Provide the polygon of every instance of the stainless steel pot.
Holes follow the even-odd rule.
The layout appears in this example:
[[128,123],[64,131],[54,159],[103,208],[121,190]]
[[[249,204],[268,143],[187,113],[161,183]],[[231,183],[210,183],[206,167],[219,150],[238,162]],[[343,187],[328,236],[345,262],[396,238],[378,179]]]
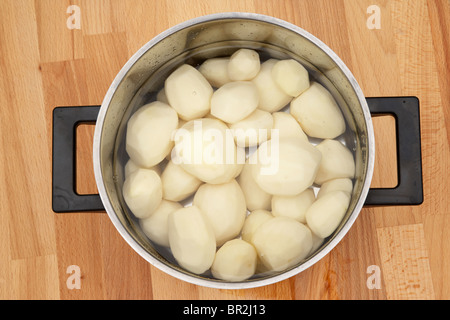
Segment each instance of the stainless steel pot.
[[[199,285],[218,288],[248,288],[261,286],[284,280],[310,267],[326,255],[337,245],[350,229],[367,200],[373,172],[375,151],[374,136],[370,111],[366,99],[351,72],[336,54],[320,40],[299,27],[272,17],[250,13],[221,13],[196,18],[175,26],[160,34],[143,46],[126,64],[115,78],[103,101],[96,120],[93,152],[95,177],[102,205],[106,210],[112,222],[122,236],[135,251],[154,266],[175,277]],[[259,51],[262,57],[293,58],[301,61],[315,79],[327,87],[339,104],[347,123],[347,130],[340,138],[354,153],[356,165],[356,174],[351,202],[343,221],[337,229],[314,254],[298,265],[284,272],[253,278],[243,282],[232,283],[190,273],[182,269],[168,256],[150,242],[140,229],[138,223],[128,211],[124,203],[121,191],[124,177],[123,170],[127,158],[124,148],[124,138],[126,123],[130,116],[137,108],[155,97],[156,93],[162,86],[165,75],[183,62],[187,62],[196,65],[208,58],[229,55],[238,47],[252,48]],[[83,203],[93,200],[85,196]],[[420,133],[419,135],[419,160],[420,158]],[[94,200],[94,206],[98,206],[98,200]],[[54,211],[60,212],[54,205]],[[59,169],[54,166],[54,171]]]

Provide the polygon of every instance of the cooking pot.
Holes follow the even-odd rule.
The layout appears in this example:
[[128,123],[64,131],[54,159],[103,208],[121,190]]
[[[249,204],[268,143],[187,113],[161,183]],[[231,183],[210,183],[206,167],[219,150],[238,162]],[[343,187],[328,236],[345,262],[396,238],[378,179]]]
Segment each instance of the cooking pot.
[[[105,210],[120,234],[137,253],[154,266],[175,277],[194,284],[218,288],[248,288],[262,286],[283,280],[299,273],[316,263],[334,248],[350,229],[364,205],[417,205],[423,202],[420,141],[419,102],[416,97],[392,97],[366,98],[351,72],[338,56],[321,41],[301,28],[273,17],[250,13],[219,13],[196,18],[172,27],[155,37],[134,54],[117,75],[106,94],[101,106],[56,107],[53,116],[53,211],[60,213],[65,212]],[[326,239],[318,250],[299,264],[285,271],[272,274],[257,276],[242,282],[229,282],[191,273],[179,267],[171,256],[148,239],[141,230],[138,222],[127,208],[121,192],[124,179],[124,166],[128,158],[124,146],[124,135],[127,121],[136,109],[155,98],[169,72],[184,62],[196,66],[208,58],[231,55],[236,49],[243,47],[257,50],[262,58],[296,59],[306,67],[312,77],[326,87],[337,101],[347,123],[347,131],[338,138],[353,152],[356,166],[356,172],[350,205],[345,216],[336,231]],[[371,114],[393,114],[396,120],[397,133],[398,185],[394,188],[370,189],[375,157],[375,148]],[[99,195],[79,195],[74,190],[74,166],[75,126],[82,122],[96,122],[93,147],[94,169]]]

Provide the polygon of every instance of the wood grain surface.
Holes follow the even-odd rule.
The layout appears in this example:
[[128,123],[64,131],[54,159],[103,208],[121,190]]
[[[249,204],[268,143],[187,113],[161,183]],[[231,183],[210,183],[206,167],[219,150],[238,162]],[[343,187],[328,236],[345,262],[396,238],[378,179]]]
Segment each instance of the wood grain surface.
[[[446,0],[328,0],[312,1],[290,0],[166,0],[0,0],[0,7],[0,267],[0,299],[450,299],[450,293],[450,156],[450,2]],[[51,204],[52,151],[52,111],[55,106],[99,105],[118,71],[139,48],[165,29],[196,16],[226,11],[256,12],[280,18],[307,30],[331,47],[352,71],[366,96],[417,96],[420,101],[424,202],[418,206],[364,207],[354,226],[336,248],[316,264],[302,273],[279,283],[254,289],[236,290],[220,290],[201,287],[178,280],[153,267],[132,250],[117,232],[105,212],[54,214]],[[391,187],[396,185],[395,122],[391,117],[374,118],[377,154],[373,186]],[[92,168],[92,149],[93,125],[82,125],[77,130],[77,190],[81,193],[97,193]],[[69,29],[66,24],[71,15],[67,10],[70,5],[79,6],[81,15],[80,29]],[[372,4],[380,8],[380,29],[369,29],[366,24],[371,15],[367,10]],[[81,272],[80,289],[70,289],[69,281],[71,265],[78,266]]]

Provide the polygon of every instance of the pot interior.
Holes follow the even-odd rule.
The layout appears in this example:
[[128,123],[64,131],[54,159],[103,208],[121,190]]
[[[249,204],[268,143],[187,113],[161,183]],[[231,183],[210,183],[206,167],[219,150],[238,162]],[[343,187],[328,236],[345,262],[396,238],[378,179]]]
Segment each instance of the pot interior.
[[[138,221],[128,209],[123,199],[122,188],[124,177],[124,167],[128,159],[125,149],[125,136],[127,120],[141,106],[156,99],[156,95],[163,86],[165,78],[176,68],[184,62],[196,67],[205,60],[214,57],[229,56],[239,48],[247,48],[257,50],[262,60],[273,58],[281,59],[292,58],[302,63],[309,72],[311,78],[325,86],[338,102],[346,121],[347,129],[338,139],[353,152],[356,168],[352,198],[347,213],[338,229],[326,240],[318,250],[299,265],[283,272],[281,276],[289,276],[301,271],[318,260],[332,248],[347,231],[358,214],[366,196],[372,173],[372,134],[370,114],[356,82],[339,58],[318,40],[301,29],[279,20],[264,16],[251,14],[220,14],[195,19],[170,29],[153,39],[137,52],[118,75],[104,100],[101,113],[103,118],[98,120],[99,135],[98,144],[99,152],[100,180],[96,178],[107,194],[101,194],[103,202],[109,203],[106,207],[109,215],[118,222],[114,224],[137,252],[150,262],[167,272],[188,281],[211,286],[220,287],[224,281],[214,279],[208,274],[196,275],[179,268],[169,251],[151,242],[140,229]],[[246,281],[244,286],[256,286],[279,279],[280,275],[272,274],[259,274]]]

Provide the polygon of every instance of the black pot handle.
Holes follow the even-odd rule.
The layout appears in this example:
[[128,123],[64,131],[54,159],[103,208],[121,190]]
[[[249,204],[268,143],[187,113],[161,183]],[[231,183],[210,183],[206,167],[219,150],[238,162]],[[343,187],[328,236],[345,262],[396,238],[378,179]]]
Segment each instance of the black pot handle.
[[[397,154],[398,166],[398,185],[394,188],[371,188],[365,201],[365,205],[417,205],[423,202],[422,168],[421,161],[420,125],[419,100],[415,97],[372,97],[366,98],[371,114],[389,114],[394,116],[396,121]],[[52,210],[57,213],[70,212],[97,211],[105,209],[98,194],[83,195],[77,194],[75,186],[76,163],[76,128],[81,123],[95,123],[101,106],[78,106],[76,107],[56,107],[53,111],[53,137],[52,192]]]
[[[420,117],[419,102],[417,97],[372,97],[366,98],[370,111],[374,115],[391,115],[395,118],[396,124],[398,185],[393,188],[371,188],[365,201],[365,205],[421,205],[423,200],[422,164],[421,157]],[[382,150],[376,150],[376,152],[382,152]]]
[[104,207],[98,194],[78,194],[75,187],[76,167],[76,128],[81,123],[95,123],[100,107],[101,106],[80,106],[76,107],[56,107],[53,111],[53,124],[52,177],[52,208],[55,213],[72,212],[95,211],[104,210]]

